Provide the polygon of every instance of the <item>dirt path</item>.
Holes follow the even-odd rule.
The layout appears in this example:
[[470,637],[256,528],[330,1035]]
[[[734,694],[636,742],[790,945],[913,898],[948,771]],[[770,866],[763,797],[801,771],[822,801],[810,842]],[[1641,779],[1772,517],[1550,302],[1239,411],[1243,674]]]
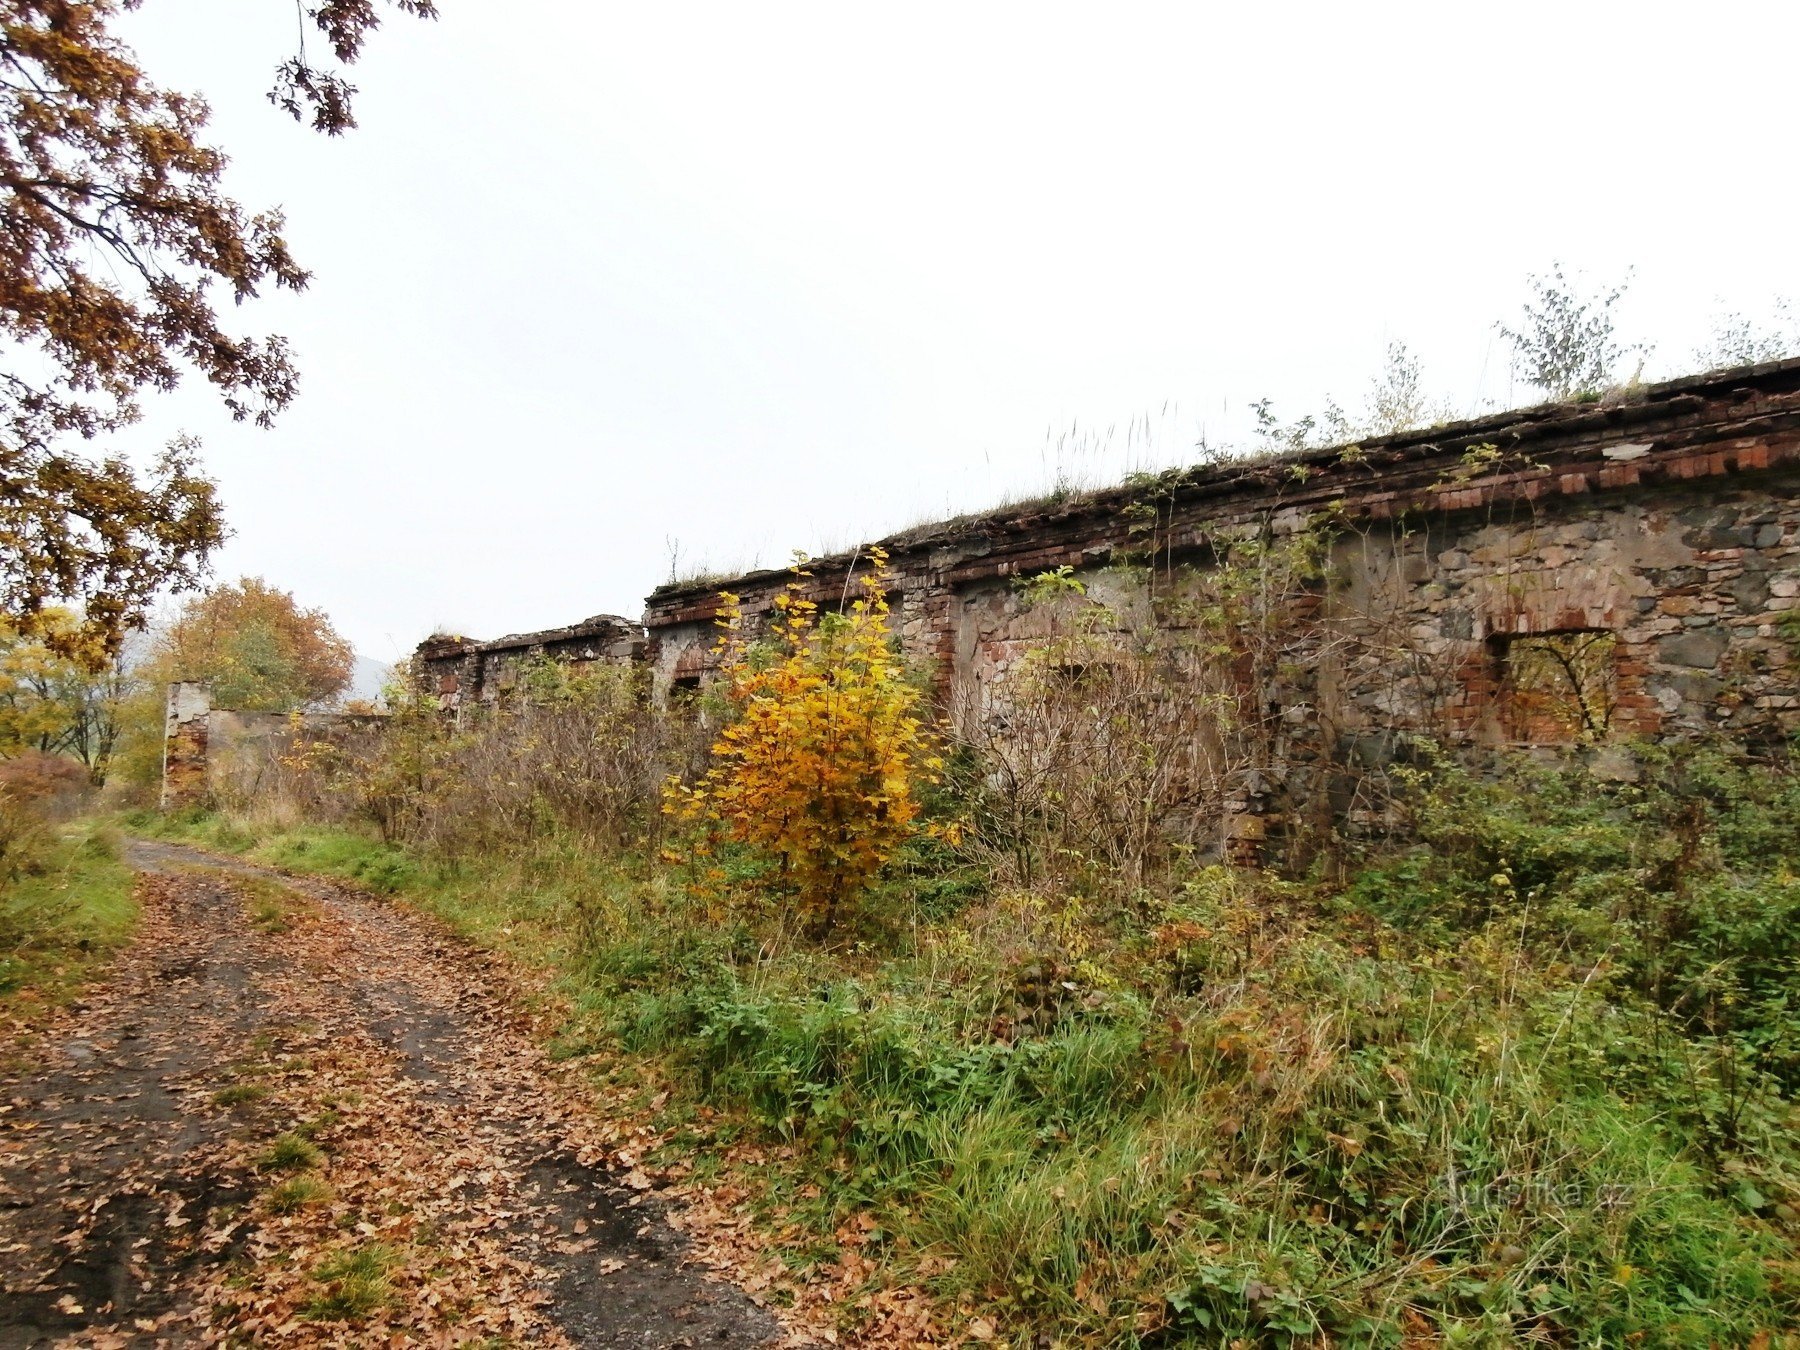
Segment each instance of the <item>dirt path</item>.
[[772,1343],[779,1329],[739,1291],[682,1262],[682,1244],[625,1154],[608,1147],[484,977],[480,958],[402,910],[321,882],[289,881],[167,844],[131,844],[144,910],[141,936],[104,985],[43,1037],[34,1062],[0,1081],[0,1346],[323,1345],[741,1346]]

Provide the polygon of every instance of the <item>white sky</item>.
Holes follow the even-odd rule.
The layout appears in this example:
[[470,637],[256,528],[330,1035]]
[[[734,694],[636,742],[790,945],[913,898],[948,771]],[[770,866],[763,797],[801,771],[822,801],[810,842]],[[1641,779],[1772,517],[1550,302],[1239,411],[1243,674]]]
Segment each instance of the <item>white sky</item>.
[[[198,383],[161,404],[131,439],[148,448],[179,428],[202,435],[235,532],[217,575],[260,574],[327,609],[364,654],[390,661],[438,626],[484,638],[610,611],[636,616],[679,539],[681,567],[766,565],[1043,487],[1060,472],[1093,480],[1187,459],[1198,433],[1241,438],[1251,398],[1295,416],[1333,394],[1354,406],[1393,337],[1423,356],[1429,381],[1463,408],[1518,401],[1491,323],[1516,318],[1526,275],[1560,259],[1602,281],[1638,267],[1624,322],[1659,345],[1651,374],[1682,367],[1715,313],[1800,294],[1793,68],[1800,12],[1793,4],[934,4],[597,4],[571,0],[444,0],[437,24],[391,19],[354,72],[361,128],[336,142],[299,130],[262,99],[275,64],[293,50],[294,12],[286,0],[148,0],[127,31],[156,79],[209,96],[237,195],[250,206],[282,205],[312,288],[246,309],[245,331],[286,333],[302,359],[302,396],[271,432],[231,425]],[[1052,448],[1072,425],[1087,454]],[[1149,414],[1151,446],[1122,430]]]

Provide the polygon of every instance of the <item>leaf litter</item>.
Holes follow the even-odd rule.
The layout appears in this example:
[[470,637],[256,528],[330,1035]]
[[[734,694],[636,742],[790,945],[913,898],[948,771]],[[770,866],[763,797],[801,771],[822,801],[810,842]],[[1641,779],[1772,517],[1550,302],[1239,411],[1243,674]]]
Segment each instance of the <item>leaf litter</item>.
[[544,1053],[551,1019],[531,982],[498,957],[470,949],[418,914],[327,882],[287,879],[168,844],[132,844],[143,916],[138,939],[87,997],[31,1029],[26,1057],[0,1072],[0,1344],[75,1346],[254,1345],[796,1346],[840,1342],[841,1304],[862,1298],[855,1342],[874,1345],[938,1344],[924,1300],[905,1291],[868,1292],[861,1230],[842,1230],[840,1262],[794,1277],[730,1180],[702,1185],[645,1160],[667,1141],[643,1118],[612,1116],[577,1072]]

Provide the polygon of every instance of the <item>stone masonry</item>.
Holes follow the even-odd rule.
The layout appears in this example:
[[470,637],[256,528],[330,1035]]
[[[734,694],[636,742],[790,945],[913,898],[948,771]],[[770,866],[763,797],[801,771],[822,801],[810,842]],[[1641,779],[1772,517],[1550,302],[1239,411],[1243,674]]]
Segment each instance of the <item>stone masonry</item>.
[[[946,712],[978,717],[1041,631],[1018,582],[1063,566],[1101,590],[1141,584],[1144,568],[1207,568],[1245,536],[1280,537],[1329,518],[1334,536],[1332,581],[1317,598],[1323,625],[1339,635],[1296,687],[1281,691],[1284,716],[1320,757],[1355,760],[1407,729],[1474,746],[1570,739],[1534,701],[1530,672],[1545,662],[1588,663],[1597,738],[1672,738],[1719,730],[1745,740],[1775,742],[1800,729],[1795,653],[1800,634],[1800,360],[1646,385],[1592,402],[1550,405],[1272,459],[1234,460],[910,531],[887,540],[894,622],[907,655],[931,671]],[[437,637],[420,646],[414,668],[448,708],[500,698],[523,655],[643,664],[656,696],[704,682],[713,667],[722,590],[738,595],[749,624],[761,623],[791,574],[771,569],[721,581],[663,586],[649,597],[642,625],[606,616],[563,630],[484,643]],[[862,551],[810,563],[814,596],[834,604],[868,560]]]
[[380,714],[309,711],[296,715],[214,708],[210,685],[200,682],[179,682],[168,685],[164,738],[164,768],[160,804],[164,810],[254,800],[279,774],[283,761],[307,743],[327,741],[342,744],[381,725]]
[[545,659],[578,664],[595,663],[628,664],[646,661],[650,648],[640,625],[618,616],[598,615],[566,628],[514,635],[486,642],[440,634],[427,639],[417,650],[413,666],[427,679],[427,692],[437,697],[445,709],[459,709],[502,700],[515,688],[528,660]]
[[165,715],[163,772],[160,805],[165,810],[193,804],[205,796],[211,703],[210,690],[203,683],[178,682],[168,685]]

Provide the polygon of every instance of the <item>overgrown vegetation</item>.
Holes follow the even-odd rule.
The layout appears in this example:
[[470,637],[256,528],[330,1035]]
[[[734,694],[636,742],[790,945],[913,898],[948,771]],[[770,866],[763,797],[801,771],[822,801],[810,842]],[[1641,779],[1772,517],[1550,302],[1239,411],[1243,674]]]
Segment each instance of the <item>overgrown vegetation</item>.
[[441,715],[435,695],[400,684],[388,690],[390,712],[377,736],[299,743],[250,804],[255,815],[372,824],[382,840],[461,860],[553,838],[606,851],[658,842],[663,817],[652,808],[671,775],[690,774],[702,762],[709,737],[685,711],[651,705],[643,671],[600,665],[578,668],[539,660],[523,664],[508,698],[491,708],[474,709],[462,724]]
[[1350,414],[1333,398],[1327,397],[1322,410],[1285,423],[1276,416],[1272,400],[1265,398],[1252,403],[1256,448],[1263,453],[1281,454],[1335,445],[1346,445],[1359,440],[1403,432],[1455,420],[1456,408],[1447,400],[1427,392],[1422,361],[1400,340],[1388,344],[1380,372],[1369,381],[1360,414]]
[[1248,531],[1214,541],[1219,565],[1203,568],[1158,566],[1153,538],[1146,539],[1150,562],[1113,569],[1091,585],[1066,568],[1029,579],[1019,589],[1036,635],[1002,680],[977,690],[978,705],[957,710],[962,753],[955,762],[957,795],[967,821],[968,853],[1002,884],[1061,892],[1082,887],[1128,891],[1160,883],[1175,857],[1227,853],[1230,825],[1276,760],[1272,690],[1292,681],[1303,652],[1317,660],[1323,635],[1313,617],[1332,532],[1323,526],[1276,539]]
[[92,821],[70,826],[61,820],[86,782],[78,767],[57,771],[66,762],[46,759],[6,761],[0,780],[0,1011],[29,1020],[32,1012],[68,995],[94,967],[127,939],[135,919],[130,873],[120,861],[116,831]]
[[[1800,1105],[1800,775],[1718,749],[1631,750],[1631,773],[1505,760],[1478,774],[1416,740],[1388,772],[1387,827],[1380,839],[1332,838],[1314,868],[1282,876],[1228,866],[1231,795],[1268,763],[1265,683],[1289,679],[1324,638],[1303,616],[1322,569],[1322,537],[1283,544],[1246,538],[1204,574],[1159,573],[1142,614],[1059,573],[1029,583],[1043,631],[988,710],[1009,734],[957,737],[943,783],[914,782],[920,828],[894,834],[886,867],[862,869],[846,931],[809,933],[776,907],[719,898],[766,894],[785,834],[667,834],[661,775],[708,783],[698,749],[744,717],[743,687],[654,708],[618,676],[528,668],[535,693],[455,727],[419,700],[362,756],[322,757],[304,770],[362,793],[316,794],[364,813],[282,832],[216,815],[145,824],[403,893],[477,938],[554,969],[569,1012],[558,1046],[611,1078],[639,1074],[687,1164],[712,1169],[734,1141],[783,1144],[751,1184],[796,1264],[835,1258],[842,1223],[872,1234],[873,1281],[916,1281],[1021,1345],[1043,1332],[1091,1345],[1768,1344],[1800,1333]],[[830,681],[786,682],[785,663],[820,659],[808,626],[798,639],[742,656],[753,697],[804,702]],[[809,777],[748,733],[724,738],[727,766],[756,757],[772,802]],[[799,706],[769,710],[793,735],[811,734]],[[662,860],[703,848],[704,869]]]
[[1589,293],[1556,262],[1548,274],[1529,277],[1532,298],[1523,306],[1519,328],[1497,323],[1496,331],[1512,346],[1515,372],[1551,400],[1592,399],[1617,382],[1624,361],[1636,357],[1637,370],[1629,379],[1636,380],[1650,351],[1646,346],[1618,341],[1615,308],[1627,291],[1631,279],[1629,271],[1618,284]]

